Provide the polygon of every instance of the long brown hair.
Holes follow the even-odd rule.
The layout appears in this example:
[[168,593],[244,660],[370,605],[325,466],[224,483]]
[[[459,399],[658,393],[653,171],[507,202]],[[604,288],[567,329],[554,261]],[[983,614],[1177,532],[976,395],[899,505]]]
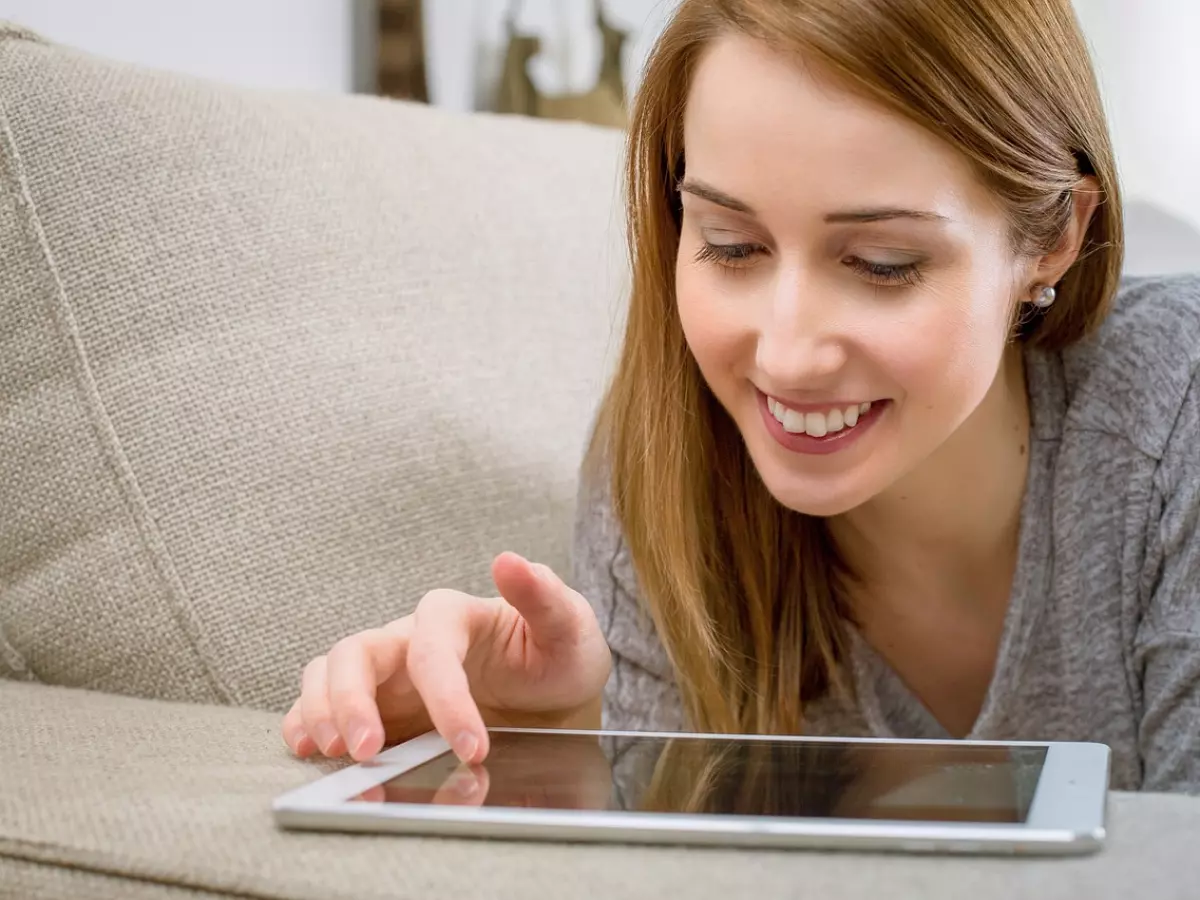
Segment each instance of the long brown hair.
[[734,424],[708,389],[688,349],[675,306],[674,271],[681,222],[676,187],[683,168],[682,119],[692,75],[707,45],[731,32],[762,40],[778,51],[818,62],[855,90],[937,134],[966,155],[1009,212],[1015,251],[1041,255],[1056,247],[1072,213],[1072,192],[1083,175],[1094,176],[1103,194],[1078,260],[1060,283],[1056,305],[1022,329],[1021,341],[1048,350],[1058,350],[1090,333],[1106,315],[1122,266],[1122,222],[1114,159],[1091,62],[1069,0],[1012,0],[978,4],[953,0],[683,0],[648,61],[631,117],[626,176],[628,232],[633,268],[632,294],[619,366],[601,409],[590,455],[593,477],[610,477],[614,508],[629,548],[643,600],[674,668],[688,718],[695,729],[722,732],[795,733],[803,731],[803,705],[833,689],[850,690],[840,664],[846,658],[847,572],[821,520],[789,511],[772,498],[758,477]]

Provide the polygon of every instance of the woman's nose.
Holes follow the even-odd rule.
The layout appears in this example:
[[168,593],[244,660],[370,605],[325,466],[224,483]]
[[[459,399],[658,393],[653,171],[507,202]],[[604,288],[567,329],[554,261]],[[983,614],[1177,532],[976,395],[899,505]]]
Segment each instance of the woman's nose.
[[827,287],[823,287],[797,271],[781,271],[759,327],[755,365],[776,385],[797,390],[819,387],[842,368],[846,360],[845,343],[838,324],[839,304]]

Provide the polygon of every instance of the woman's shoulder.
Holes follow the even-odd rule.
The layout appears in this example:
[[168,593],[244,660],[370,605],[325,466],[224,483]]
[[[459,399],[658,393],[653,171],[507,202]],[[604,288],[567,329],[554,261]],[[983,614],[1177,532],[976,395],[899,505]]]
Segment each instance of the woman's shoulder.
[[1194,363],[1200,356],[1200,271],[1193,274],[1165,276],[1144,276],[1123,278],[1118,289],[1112,311],[1099,330],[1098,336],[1101,340],[1117,338],[1133,347],[1149,350],[1174,347]]
[[1122,435],[1147,456],[1162,458],[1200,366],[1200,275],[1126,278],[1122,282],[1110,314],[1095,334],[1062,353],[1067,401],[1067,425],[1084,430]]

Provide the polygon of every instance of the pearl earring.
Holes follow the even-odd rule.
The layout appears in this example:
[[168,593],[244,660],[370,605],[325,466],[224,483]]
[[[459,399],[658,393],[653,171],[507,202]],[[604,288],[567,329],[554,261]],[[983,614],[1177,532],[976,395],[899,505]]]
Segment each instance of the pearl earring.
[[1054,287],[1050,286],[1044,286],[1033,296],[1032,301],[1033,305],[1040,309],[1046,309],[1053,305],[1056,299],[1056,291]]

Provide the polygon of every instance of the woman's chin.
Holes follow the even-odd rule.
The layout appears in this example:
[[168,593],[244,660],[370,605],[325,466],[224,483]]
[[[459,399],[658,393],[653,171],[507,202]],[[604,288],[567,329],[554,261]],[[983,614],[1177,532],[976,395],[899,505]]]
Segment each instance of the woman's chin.
[[825,492],[817,492],[810,490],[798,489],[792,484],[777,490],[768,484],[768,490],[781,505],[797,513],[812,517],[829,518],[844,514],[865,502],[866,498],[849,497],[845,495],[832,495]]
[[755,463],[764,486],[776,501],[786,508],[804,515],[827,518],[843,514],[865,503],[878,493],[866,479],[861,477],[823,477],[808,475],[800,475],[779,465],[778,460],[766,460],[761,463],[755,458]]

